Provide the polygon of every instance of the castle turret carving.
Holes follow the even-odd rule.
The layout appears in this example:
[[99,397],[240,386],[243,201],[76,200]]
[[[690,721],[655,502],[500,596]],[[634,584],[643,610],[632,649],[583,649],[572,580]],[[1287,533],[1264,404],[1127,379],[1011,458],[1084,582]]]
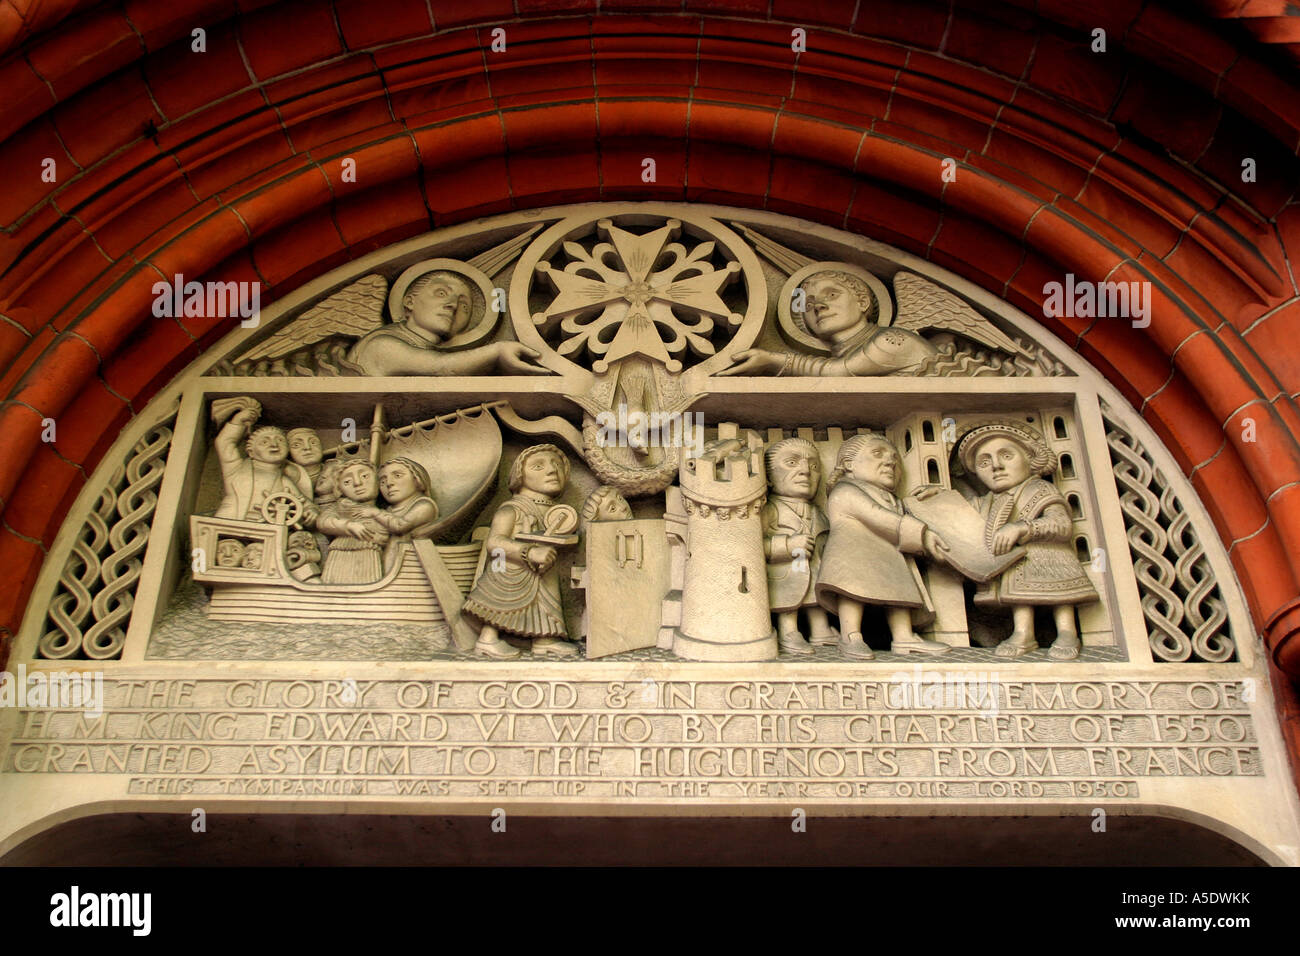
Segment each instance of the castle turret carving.
[[761,441],[755,433],[739,435],[736,426],[720,426],[718,439],[708,444],[700,456],[683,460],[679,475],[682,502],[687,522],[686,545],[687,555],[682,593],[682,619],[673,641],[673,652],[684,658],[706,661],[759,661],[777,657],[777,642],[770,620],[760,512],[767,496]]

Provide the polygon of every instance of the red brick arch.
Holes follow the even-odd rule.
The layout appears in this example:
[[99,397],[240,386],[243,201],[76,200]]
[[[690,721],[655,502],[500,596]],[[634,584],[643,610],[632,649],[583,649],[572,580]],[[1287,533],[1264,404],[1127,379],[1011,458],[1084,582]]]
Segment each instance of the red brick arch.
[[[1037,316],[1046,280],[1147,278],[1156,288],[1152,323],[1142,331],[1114,321],[1042,320],[1117,384],[1164,440],[1207,503],[1279,667],[1300,677],[1300,307],[1295,270],[1300,258],[1300,91],[1286,27],[1256,16],[1243,30],[1208,18],[1232,12],[1216,1],[1202,14],[1155,2],[1055,3],[709,0],[696,12],[645,13],[659,4],[577,0],[254,2],[0,2],[0,169],[0,371],[0,519],[0,628],[15,630],[41,561],[69,505],[125,420],[231,325],[224,320],[152,318],[152,284],[165,276],[263,282],[263,304],[345,261],[428,229],[508,209],[609,198],[707,201],[771,209],[862,233],[934,260]],[[1108,53],[1090,51],[1093,28],[1107,30]],[[791,52],[791,28],[807,30],[807,52]],[[492,28],[506,27],[506,52],[490,52]],[[53,446],[39,439],[44,417],[58,422]],[[341,180],[342,158],[357,160],[357,183]],[[641,182],[643,157],[656,159],[656,183]],[[205,28],[207,52],[190,51],[193,28]],[[43,158],[56,160],[57,182],[41,181]],[[942,182],[940,162],[957,160],[956,182]],[[1245,157],[1256,161],[1257,181],[1241,181]],[[1254,419],[1256,442],[1244,441],[1242,419]]]

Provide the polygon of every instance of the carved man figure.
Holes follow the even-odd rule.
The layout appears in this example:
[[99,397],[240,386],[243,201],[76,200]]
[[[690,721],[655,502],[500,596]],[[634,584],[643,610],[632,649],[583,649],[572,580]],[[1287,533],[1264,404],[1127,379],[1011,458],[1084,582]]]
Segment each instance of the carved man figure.
[[772,611],[777,615],[778,642],[783,653],[809,655],[813,651],[798,630],[798,613],[806,608],[811,630],[810,642],[815,645],[834,645],[839,637],[829,625],[826,612],[819,605],[813,588],[820,565],[820,553],[829,529],[825,515],[814,503],[821,477],[821,463],[817,449],[811,442],[801,438],[787,438],[772,444],[766,451],[767,476],[772,489],[762,512],[765,557],[767,561],[768,594]]
[[261,508],[269,496],[283,494],[299,501],[302,510],[301,523],[308,524],[314,521],[316,510],[312,502],[311,484],[305,471],[298,465],[288,461],[288,442],[283,430],[273,426],[264,426],[248,433],[261,414],[261,405],[250,398],[227,405],[214,405],[213,413],[219,422],[228,415],[214,442],[222,470],[224,496],[214,516],[260,522],[266,521]]
[[893,653],[944,654],[951,649],[945,644],[920,637],[912,631],[912,612],[934,610],[913,556],[923,554],[943,564],[948,545],[935,531],[908,513],[893,492],[902,478],[899,453],[883,435],[861,434],[844,441],[838,453],[836,466],[829,478],[828,515],[831,530],[815,588],[823,607],[838,612],[842,634],[839,645],[845,657],[861,660],[874,660],[874,653],[864,640],[862,629],[864,604],[885,605]]
[[809,332],[828,346],[833,354],[831,358],[777,353],[759,349],[748,349],[737,352],[733,357],[738,364],[726,370],[726,374],[816,376],[871,376],[903,371],[918,365],[939,352],[935,346],[917,332],[902,328],[882,327],[876,324],[880,306],[867,283],[848,272],[825,271],[813,274],[800,286],[806,298],[805,324]]
[[416,278],[408,287],[402,300],[402,317],[370,332],[358,341],[349,352],[348,360],[369,375],[392,376],[415,375],[469,375],[486,373],[495,369],[504,374],[547,374],[549,370],[537,364],[539,353],[517,341],[500,342],[460,351],[442,351],[440,345],[466,329],[470,322],[472,301],[468,284],[462,277],[446,270],[429,272]]
[[291,460],[303,469],[314,487],[322,469],[323,445],[319,435],[314,429],[305,427],[289,429],[286,436]]

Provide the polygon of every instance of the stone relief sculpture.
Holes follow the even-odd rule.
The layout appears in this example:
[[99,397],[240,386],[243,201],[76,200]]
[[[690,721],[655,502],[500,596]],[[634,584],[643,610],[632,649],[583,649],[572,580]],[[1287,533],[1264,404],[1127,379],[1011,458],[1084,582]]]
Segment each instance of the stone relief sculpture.
[[377,581],[383,576],[382,553],[388,540],[388,532],[379,519],[382,513],[377,505],[378,481],[375,469],[368,460],[355,460],[345,464],[339,471],[337,483],[343,495],[321,512],[317,524],[318,529],[331,537],[322,573],[322,582],[326,584],[365,584]]
[[[311,308],[289,325],[218,367],[219,373],[245,375],[367,375],[380,376],[506,374],[548,374],[550,370],[536,363],[540,353],[516,341],[506,340],[483,344],[495,332],[503,305],[495,294],[490,278],[511,263],[538,228],[534,227],[466,261],[446,258],[429,259],[409,267],[391,284],[381,275],[368,275]],[[391,320],[384,323],[385,305]]]
[[[438,622],[449,626],[458,649],[470,651],[478,631],[460,616],[461,605],[472,584],[482,546],[457,542],[493,492],[502,446],[495,415],[500,414],[522,428],[540,428],[503,407],[482,405],[393,429],[386,427],[382,405],[376,408],[369,439],[322,449],[313,502],[306,468],[291,462],[258,478],[273,505],[258,511],[246,505],[246,462],[232,458],[230,447],[260,410],[253,399],[245,398],[214,401],[214,415],[232,417],[242,410],[240,423],[224,425],[214,449],[223,469],[222,502],[213,515],[191,517],[192,545],[200,555],[212,555],[211,566],[195,568],[194,577],[213,589],[206,613],[217,620],[293,623],[336,620]],[[260,463],[273,470],[284,448],[268,439],[269,461]],[[321,432],[300,426],[291,431],[317,439],[305,443],[314,453]],[[248,552],[261,553],[254,563]],[[436,484],[430,471],[442,476]]]
[[918,636],[913,632],[913,612],[933,613],[933,607],[913,556],[923,554],[938,563],[944,563],[947,546],[942,537],[915,517],[908,515],[893,490],[900,482],[900,456],[891,443],[880,435],[857,435],[845,441],[838,452],[836,466],[828,480],[828,514],[830,532],[816,585],[817,597],[822,606],[839,614],[841,634],[839,646],[845,658],[872,661],[874,654],[861,633],[864,604],[884,605],[891,639],[891,652],[900,653],[945,654],[950,646]]
[[576,512],[556,501],[567,485],[570,466],[566,455],[554,445],[544,444],[523,450],[512,465],[507,486],[514,496],[496,510],[485,545],[491,560],[465,602],[463,612],[483,624],[474,649],[479,655],[501,659],[515,659],[521,652],[501,639],[500,632],[531,639],[534,656],[575,657],[580,649],[567,639],[556,564],[558,546],[576,543]]
[[981,585],[975,596],[975,603],[1012,607],[1014,630],[994,651],[1000,657],[1014,658],[1036,649],[1033,608],[1044,604],[1053,608],[1057,635],[1048,652],[1052,661],[1077,659],[1080,647],[1074,605],[1097,600],[1097,594],[1070,544],[1071,521],[1066,500],[1048,479],[1057,467],[1057,459],[1036,430],[1015,422],[1001,421],[979,425],[966,432],[957,443],[956,454],[967,472],[975,476],[989,492],[975,501],[986,522],[985,540],[993,554],[1005,554],[1017,545],[1026,545],[1026,555],[1000,575]]
[[[786,227],[719,221],[715,212],[573,207],[478,241],[469,229],[441,254],[415,248],[246,338],[210,370],[217,375],[410,377],[550,374],[534,384],[483,380],[483,395],[505,386],[536,420],[497,400],[460,408],[469,382],[362,384],[393,408],[419,408],[424,420],[389,428],[379,407],[368,436],[344,441],[337,422],[356,410],[336,384],[210,384],[206,503],[191,516],[193,572],[207,619],[243,626],[438,624],[449,631],[447,652],[511,660],[528,644],[537,658],[650,654],[705,661],[873,659],[888,629],[890,653],[1022,656],[1035,650],[1034,609],[1052,607],[1057,629],[1047,660],[1070,660],[1113,637],[1112,595],[1078,561],[1105,534],[1088,508],[1092,468],[1053,476],[1049,456],[1092,453],[1065,402],[995,385],[951,388],[920,398],[899,377],[1063,376],[1065,368],[1010,315],[993,315],[875,244],[823,241]],[[1138,445],[1106,422],[1153,653],[1162,659],[1225,660],[1235,654],[1223,607],[1188,524]],[[123,617],[107,593],[129,598],[143,547],[107,539],[125,504],[105,497],[103,530],[91,529],[62,576],[38,651],[45,656],[91,656],[84,640],[99,620],[94,654],[120,654]],[[1066,415],[1074,432],[1052,430],[1048,415]],[[982,454],[1011,456],[1000,469],[980,464]],[[514,432],[507,453],[499,424]],[[1043,393],[1072,394],[1049,382]]]
[[252,429],[261,414],[261,405],[252,399],[231,399],[213,403],[213,418],[222,426],[215,441],[222,472],[224,496],[215,516],[253,521],[274,521],[276,510],[299,507],[304,522],[313,523],[316,510],[312,500],[311,481],[303,468],[289,460],[289,444],[284,431],[274,425]]
[[348,361],[365,375],[456,375],[483,374],[494,369],[503,374],[548,374],[549,370],[535,363],[540,353],[517,342],[506,341],[455,352],[444,351],[445,343],[467,329],[472,320],[470,287],[465,278],[450,270],[418,271],[414,277],[409,278],[410,269],[393,286],[393,298],[400,302],[400,312],[394,311],[394,322],[370,330],[348,352]]
[[892,281],[897,308],[879,278],[860,264],[841,261],[817,261],[742,225],[738,230],[752,243],[755,250],[788,276],[777,299],[777,321],[782,336],[791,347],[810,354],[753,348],[732,353],[733,366],[718,374],[731,375],[860,376],[897,375],[987,376],[1064,374],[1059,363],[1034,346],[1007,335],[958,296],[907,270],[896,271]]
[[[820,456],[813,442],[798,437],[781,440],[770,445],[766,453],[767,474],[771,491],[762,512],[764,544],[767,567],[769,604],[777,617],[776,625],[779,647],[783,653],[807,655],[812,653],[811,645],[835,645],[840,636],[830,625],[825,611],[819,604],[813,589],[821,568],[821,554],[829,528],[825,514],[815,503],[821,476]],[[806,613],[810,628],[808,640],[798,631],[798,616],[801,609]]]
[[[898,374],[937,374],[940,356],[954,354],[954,337],[962,337],[1011,356],[1031,360],[1031,353],[959,299],[913,273],[899,271],[893,279],[899,314],[892,316],[888,297],[877,278],[853,264],[826,262],[803,267],[794,276],[805,276],[796,287],[801,308],[789,308],[789,314],[803,332],[831,354],[826,357],[748,349],[733,354],[736,365],[722,373],[809,376],[868,376]],[[919,333],[936,329],[942,336],[931,339]],[[945,368],[941,374],[958,374],[956,367]]]

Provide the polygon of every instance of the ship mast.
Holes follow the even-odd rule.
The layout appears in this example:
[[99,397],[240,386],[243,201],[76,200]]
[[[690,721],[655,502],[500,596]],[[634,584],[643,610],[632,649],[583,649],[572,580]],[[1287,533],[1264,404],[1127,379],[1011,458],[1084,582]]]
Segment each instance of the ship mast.
[[370,457],[371,464],[377,471],[379,467],[386,428],[384,420],[384,411],[382,403],[376,403],[371,426]]

